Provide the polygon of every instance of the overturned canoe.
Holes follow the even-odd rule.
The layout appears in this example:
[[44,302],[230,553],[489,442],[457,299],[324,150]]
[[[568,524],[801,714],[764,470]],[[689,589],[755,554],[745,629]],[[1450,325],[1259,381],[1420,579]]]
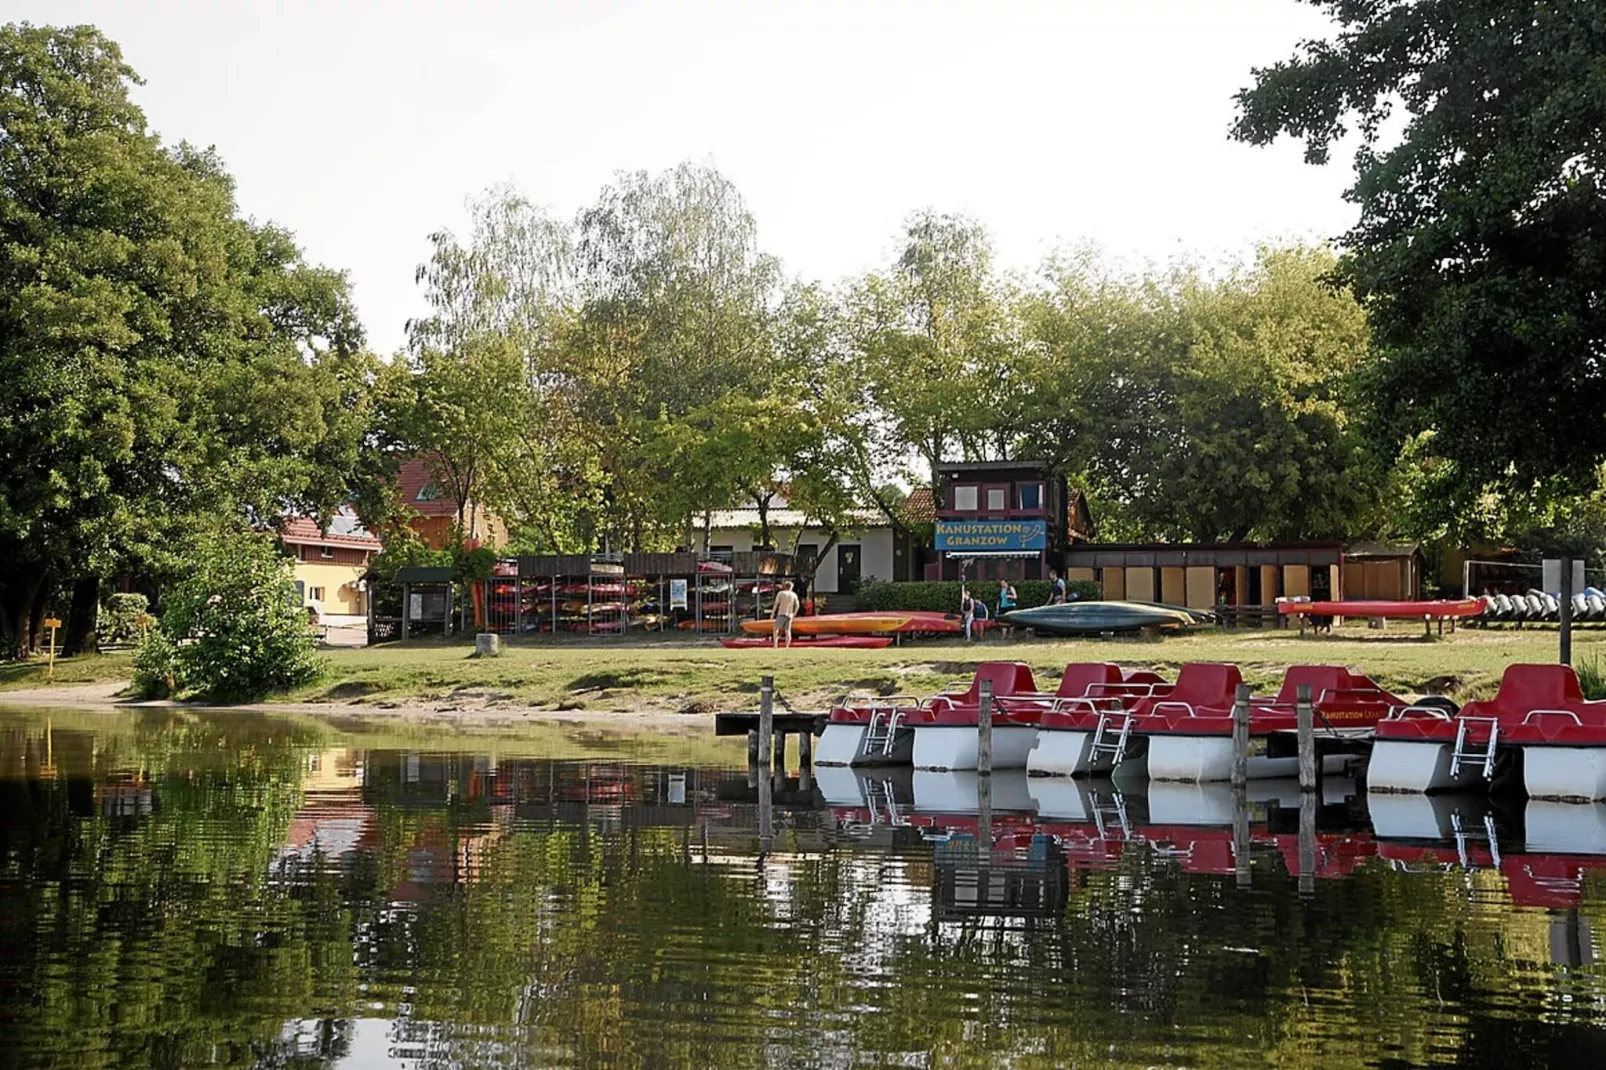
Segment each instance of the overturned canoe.
[[1485,606],[1481,599],[1472,598],[1460,600],[1406,601],[1374,600],[1328,601],[1285,601],[1278,604],[1281,615],[1302,615],[1410,619],[1464,617],[1476,616],[1484,612]]
[[1186,628],[1197,623],[1194,615],[1185,610],[1138,602],[1104,601],[1085,601],[1043,606],[1011,611],[1002,615],[1001,620],[1010,625],[1055,635],[1093,635],[1109,632],[1133,632],[1148,628],[1171,630]]

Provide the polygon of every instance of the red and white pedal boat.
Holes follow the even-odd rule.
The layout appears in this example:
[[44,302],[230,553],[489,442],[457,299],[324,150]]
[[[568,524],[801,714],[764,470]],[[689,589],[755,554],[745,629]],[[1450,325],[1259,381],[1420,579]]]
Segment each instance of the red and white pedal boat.
[[[1232,713],[1241,676],[1236,666],[1213,663],[1184,664],[1170,694],[1139,699],[1133,706],[1121,731],[1130,746],[1112,755],[1118,765],[1131,749],[1133,757],[1145,756],[1150,779],[1198,782],[1230,780],[1233,766]],[[1278,752],[1292,749],[1297,722],[1296,703],[1300,686],[1309,685],[1317,729],[1318,752],[1324,773],[1341,774],[1350,757],[1338,752],[1346,744],[1345,729],[1370,729],[1406,703],[1366,677],[1337,666],[1291,666],[1275,698],[1250,698],[1249,737],[1266,741],[1267,754],[1249,758],[1248,776],[1255,779],[1298,776],[1298,756]]]
[[1124,673],[1119,666],[1109,663],[1072,663],[1065,668],[1059,686],[1048,709],[1041,716],[1036,745],[1028,756],[1027,769],[1032,776],[1073,776],[1109,774],[1125,749],[1124,731],[1130,724],[1126,714],[1139,699],[1169,694],[1171,686],[1155,673],[1144,671]]
[[1531,798],[1592,801],[1606,799],[1606,702],[1585,701],[1572,668],[1557,664],[1512,664],[1505,669],[1497,695],[1488,701],[1470,702],[1456,714],[1433,708],[1409,707],[1380,725],[1368,772],[1369,791],[1420,793],[1487,786],[1510,760],[1507,756],[1520,749],[1523,785]]

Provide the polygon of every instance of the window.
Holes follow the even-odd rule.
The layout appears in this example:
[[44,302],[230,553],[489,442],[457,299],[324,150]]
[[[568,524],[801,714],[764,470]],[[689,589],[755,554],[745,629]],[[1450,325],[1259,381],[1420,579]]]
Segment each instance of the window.
[[1042,496],[1042,483],[1023,483],[1018,486],[1019,506],[1020,510],[1039,510],[1043,509]]
[[420,487],[416,497],[416,501],[435,501],[441,498],[441,491],[439,485],[434,482],[427,482]]
[[335,554],[333,548],[328,546],[323,546],[319,548],[319,557],[326,560],[334,558]]
[[709,549],[710,557],[716,560],[727,562],[731,560],[735,548],[731,545],[711,545]]
[[976,511],[978,507],[978,487],[973,486],[957,486],[953,488],[953,499],[952,508],[957,511]]
[[308,597],[310,601],[319,602],[323,602],[325,597],[325,587],[317,586],[319,587],[312,587],[308,589]]
[[1004,487],[987,488],[987,511],[992,512],[999,512],[1007,509],[1007,492]]

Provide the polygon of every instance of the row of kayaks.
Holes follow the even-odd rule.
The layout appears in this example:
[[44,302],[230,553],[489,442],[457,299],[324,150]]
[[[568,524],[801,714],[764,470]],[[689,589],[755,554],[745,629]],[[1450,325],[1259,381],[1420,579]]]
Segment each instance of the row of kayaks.
[[[1487,621],[1513,622],[1524,621],[1560,621],[1560,601],[1555,595],[1537,590],[1530,590],[1524,594],[1503,594],[1483,595],[1480,600],[1482,604],[1480,619]],[[1572,597],[1572,620],[1580,622],[1595,622],[1606,621],[1606,593],[1595,587],[1590,587]]]
[[1074,636],[1133,633],[1148,630],[1179,631],[1215,622],[1213,613],[1169,604],[1139,601],[1077,601],[1013,610],[1002,614],[1000,620],[1006,624],[1047,635]]

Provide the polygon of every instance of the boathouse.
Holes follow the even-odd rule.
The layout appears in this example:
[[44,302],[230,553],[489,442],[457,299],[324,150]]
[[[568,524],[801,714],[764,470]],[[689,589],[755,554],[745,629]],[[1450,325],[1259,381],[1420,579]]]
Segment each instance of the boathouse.
[[1064,568],[1066,550],[1093,537],[1093,522],[1083,495],[1068,489],[1065,479],[1037,461],[989,461],[985,462],[947,462],[937,467],[938,482],[934,513],[934,547],[937,560],[928,570],[928,578],[948,580],[1030,580],[1045,579],[1049,570]]

